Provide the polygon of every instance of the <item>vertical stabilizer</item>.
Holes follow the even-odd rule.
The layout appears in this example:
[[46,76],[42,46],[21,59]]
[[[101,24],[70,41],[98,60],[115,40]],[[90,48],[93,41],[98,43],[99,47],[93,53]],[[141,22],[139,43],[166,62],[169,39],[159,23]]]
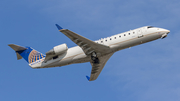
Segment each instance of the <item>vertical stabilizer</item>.
[[18,61],[20,59],[22,59],[22,57],[30,64],[45,57],[46,56],[41,53],[37,51],[30,47],[23,47],[18,45],[12,44],[7,45],[10,46],[14,51],[15,49],[16,55],[17,53],[17,57]]

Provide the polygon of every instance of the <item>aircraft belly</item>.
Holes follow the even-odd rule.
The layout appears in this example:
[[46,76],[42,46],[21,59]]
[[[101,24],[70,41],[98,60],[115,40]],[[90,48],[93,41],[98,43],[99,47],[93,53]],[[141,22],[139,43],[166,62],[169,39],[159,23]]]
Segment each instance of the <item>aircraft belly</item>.
[[127,48],[138,45],[148,42],[161,38],[160,37],[159,35],[154,33],[154,34],[145,35],[139,38],[135,38],[124,40],[126,41],[121,41],[121,42],[110,45],[111,48],[115,51],[121,50]]
[[31,64],[28,65],[32,68],[41,68],[42,64],[43,63],[41,62],[45,60],[43,59],[40,60],[35,62]]
[[44,67],[58,67],[67,65],[71,64],[72,60],[73,57],[68,57],[70,58],[64,58],[61,60],[60,60],[53,62],[50,64]]
[[58,60],[53,60],[52,62],[47,65],[43,66],[44,67],[58,67],[67,65],[75,63],[79,63],[86,62],[87,61],[86,56],[80,47],[73,47],[67,50],[69,51],[67,53],[64,57],[60,58],[56,59]]
[[90,56],[86,57],[88,56],[84,54],[80,54],[82,55],[75,56],[72,60],[73,63],[80,63],[89,62],[91,60]]
[[155,33],[156,34],[151,34],[146,36],[146,34],[144,38],[143,36],[142,39],[141,38],[140,43],[144,43],[148,42],[161,38],[161,36],[159,34]]

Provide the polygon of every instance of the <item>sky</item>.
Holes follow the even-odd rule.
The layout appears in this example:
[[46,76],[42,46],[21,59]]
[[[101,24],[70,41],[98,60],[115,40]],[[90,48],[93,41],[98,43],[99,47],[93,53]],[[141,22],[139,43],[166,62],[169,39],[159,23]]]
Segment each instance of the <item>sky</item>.
[[[0,54],[1,58],[0,75],[0,101],[64,101],[110,101],[175,101],[180,101],[180,37],[180,0],[72,0],[2,0],[0,2],[0,31],[1,35],[0,40],[1,51]],[[119,51],[111,57],[105,66],[97,80],[90,82],[88,82],[85,76],[90,75],[91,69],[90,63],[75,64],[61,67],[42,69],[34,69],[30,68],[25,60],[16,60],[16,54],[7,44],[17,44],[23,46],[29,46],[45,54],[49,50],[55,46],[65,43],[70,47],[76,46],[73,42],[64,35],[58,31],[55,25],[56,23],[66,29],[69,29],[89,39],[94,40],[110,36],[137,28],[149,25],[167,29],[171,31],[167,38],[154,41],[127,49]]]

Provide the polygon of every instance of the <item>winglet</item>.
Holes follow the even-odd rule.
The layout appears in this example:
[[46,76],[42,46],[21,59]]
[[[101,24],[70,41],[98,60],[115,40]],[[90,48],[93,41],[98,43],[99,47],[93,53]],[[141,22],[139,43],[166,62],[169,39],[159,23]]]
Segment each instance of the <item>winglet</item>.
[[57,24],[55,24],[59,31],[60,30],[64,28],[61,27]]
[[89,82],[90,77],[88,76],[85,77],[88,79]]

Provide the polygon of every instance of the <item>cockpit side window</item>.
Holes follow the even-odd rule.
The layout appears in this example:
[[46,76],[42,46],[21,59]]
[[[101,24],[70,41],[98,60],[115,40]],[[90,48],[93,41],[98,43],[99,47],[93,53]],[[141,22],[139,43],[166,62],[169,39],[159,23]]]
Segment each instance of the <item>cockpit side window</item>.
[[153,26],[149,26],[146,28],[155,28]]

